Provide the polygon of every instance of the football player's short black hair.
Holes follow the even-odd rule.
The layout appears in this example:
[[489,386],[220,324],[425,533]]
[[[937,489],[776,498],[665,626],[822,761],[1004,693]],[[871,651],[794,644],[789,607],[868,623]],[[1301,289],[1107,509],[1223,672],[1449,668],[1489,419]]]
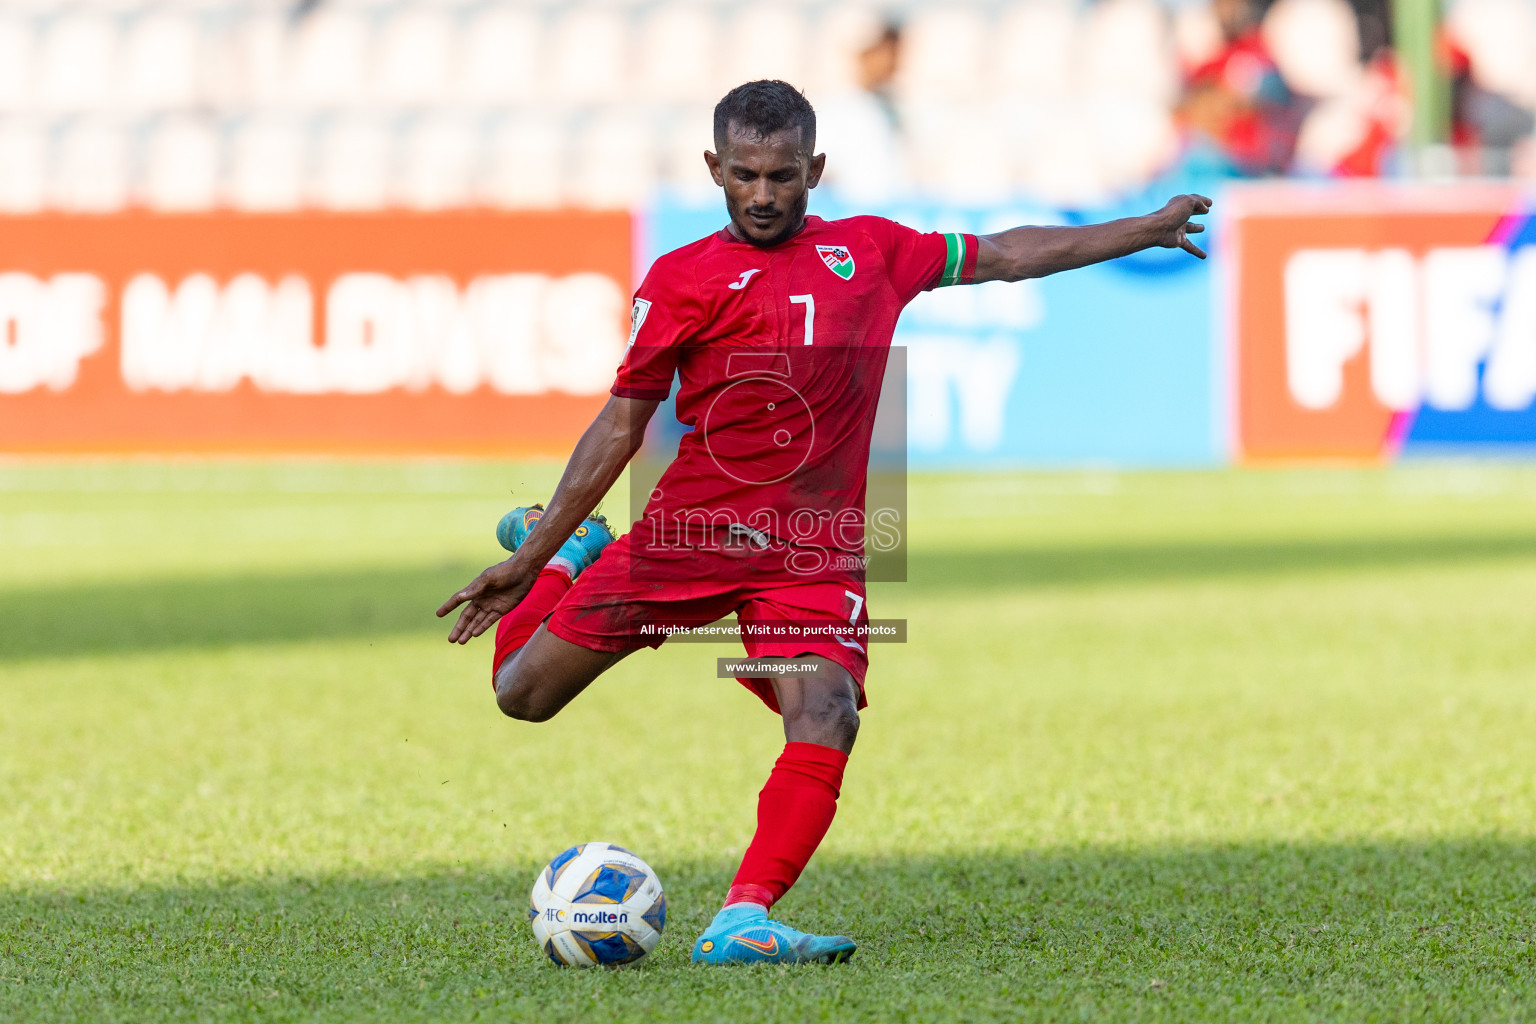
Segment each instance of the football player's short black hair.
[[803,151],[808,155],[815,153],[816,119],[814,109],[801,92],[785,82],[776,80],[760,80],[743,84],[731,90],[719,101],[714,110],[714,140],[717,152],[724,148],[732,125],[755,138],[761,139],[786,129],[800,128]]

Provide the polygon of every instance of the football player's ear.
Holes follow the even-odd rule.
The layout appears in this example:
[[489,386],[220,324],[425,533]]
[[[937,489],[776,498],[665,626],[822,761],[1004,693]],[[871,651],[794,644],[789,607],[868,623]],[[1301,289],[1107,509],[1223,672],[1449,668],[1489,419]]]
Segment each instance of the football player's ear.
[[810,160],[807,178],[807,188],[816,188],[825,168],[826,154],[815,154]]
[[712,178],[715,184],[720,187],[724,187],[724,177],[720,159],[717,154],[710,151],[705,151],[703,156]]

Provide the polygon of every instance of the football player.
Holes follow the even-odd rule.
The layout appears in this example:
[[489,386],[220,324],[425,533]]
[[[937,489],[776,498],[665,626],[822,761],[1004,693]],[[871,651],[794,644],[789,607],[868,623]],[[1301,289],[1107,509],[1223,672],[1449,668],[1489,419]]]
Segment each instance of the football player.
[[[658,258],[635,295],[629,342],[606,405],[578,443],[547,507],[518,508],[502,519],[497,536],[511,554],[448,599],[437,615],[463,607],[448,639],[461,644],[498,624],[492,670],[497,703],[506,715],[533,723],[548,720],[628,652],[661,645],[669,630],[706,624],[735,613],[760,675],[740,679],[782,718],[786,744],[758,798],[757,828],[721,910],[694,946],[693,960],[711,963],[841,961],[857,948],[851,937],[808,934],[768,918],[769,910],[797,880],[830,826],[866,699],[865,490],[873,421],[893,331],[902,308],[926,289],[1041,277],[1161,246],[1206,256],[1192,240],[1212,202],[1198,195],[1178,196],[1150,215],[1079,227],[1019,227],[994,234],[923,233],[873,215],[830,221],[807,215],[808,195],[821,178],[827,157],[817,153],[815,111],[799,91],[781,81],[755,81],[731,90],[714,109],[714,151],[703,154],[709,172],[724,194],[729,221],[720,231]],[[676,376],[678,420],[691,427],[634,526],[618,540],[594,509],[638,450],[653,412],[670,394]]]

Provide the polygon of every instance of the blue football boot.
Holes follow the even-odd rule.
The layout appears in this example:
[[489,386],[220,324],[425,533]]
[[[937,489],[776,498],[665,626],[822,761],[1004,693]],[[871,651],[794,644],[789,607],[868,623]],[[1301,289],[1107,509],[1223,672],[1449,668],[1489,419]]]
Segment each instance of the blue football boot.
[[[581,571],[595,562],[601,553],[615,538],[604,516],[594,515],[584,520],[550,560],[549,564],[558,565],[568,570],[573,581]],[[515,553],[543,516],[545,510],[541,504],[513,509],[501,518],[496,529],[497,540],[504,549]]]
[[757,904],[740,903],[721,909],[695,944],[691,959],[697,963],[838,963],[846,960],[856,952],[856,942],[845,936],[821,936],[805,933],[768,919],[766,910]]

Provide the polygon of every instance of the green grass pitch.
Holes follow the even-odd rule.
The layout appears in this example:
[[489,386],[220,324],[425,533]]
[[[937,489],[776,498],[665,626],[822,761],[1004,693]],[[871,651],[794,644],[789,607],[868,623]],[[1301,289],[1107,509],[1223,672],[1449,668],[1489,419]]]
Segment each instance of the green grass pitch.
[[[712,665],[733,648],[681,644],[631,658],[547,726],[504,721],[490,700],[487,640],[452,649],[431,609],[497,554],[491,530],[505,507],[545,497],[558,468],[544,463],[138,463],[0,464],[0,1020],[1170,1020],[1534,1020],[1536,1005],[1536,468],[1427,463],[1388,470],[919,476],[911,482],[911,583],[873,588],[873,614],[910,620],[910,643],[875,650],[868,709],[832,834],[779,913],[788,923],[857,937],[858,958],[839,968],[697,969],[687,962],[692,939],[716,908],[753,826],[755,794],[782,742],[776,719]],[[649,859],[665,881],[673,912],[660,948],[635,970],[575,972],[544,962],[522,919],[534,870],[558,850],[588,838],[619,841]]]

